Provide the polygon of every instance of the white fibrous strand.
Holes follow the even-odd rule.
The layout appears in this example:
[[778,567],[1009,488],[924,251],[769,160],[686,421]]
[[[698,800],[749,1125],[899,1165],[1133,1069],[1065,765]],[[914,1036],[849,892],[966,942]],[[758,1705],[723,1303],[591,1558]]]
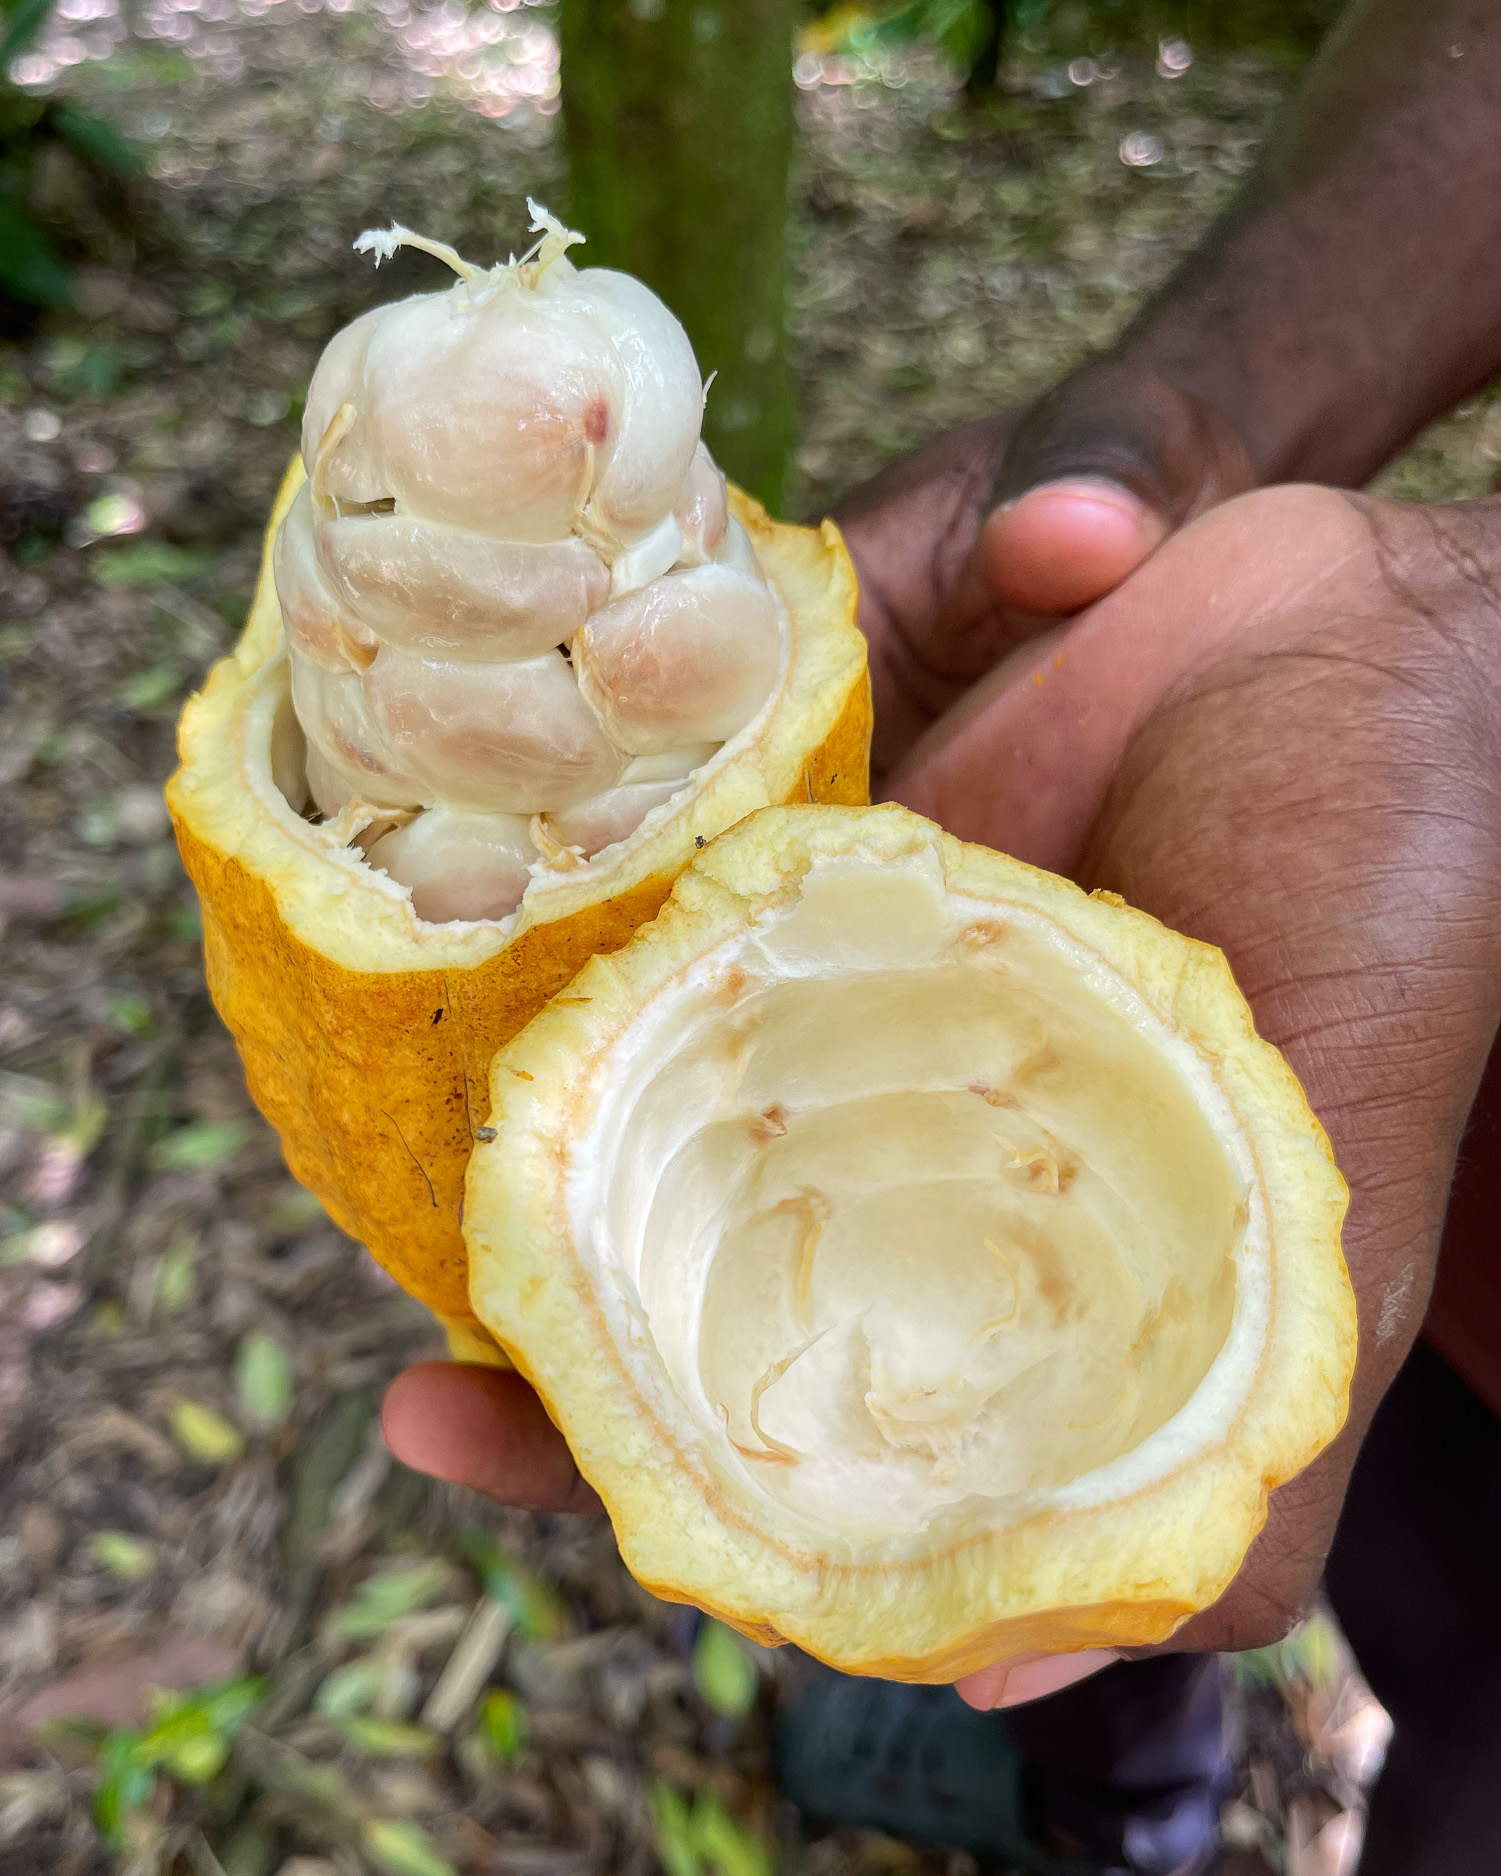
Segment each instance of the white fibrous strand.
[[272,553],[298,719],[308,740],[307,791],[332,840],[358,840],[369,864],[409,890],[416,915],[433,922],[507,917],[536,877],[576,870],[632,835],[766,705],[781,663],[781,615],[747,535],[729,516],[724,479],[699,438],[705,388],[682,326],[640,281],[603,269],[575,269],[568,252],[583,239],[530,200],[533,247],[488,269],[401,225],[363,232],[354,245],[380,264],[407,246],[440,258],[457,276],[451,287],[373,309],[337,334],[323,353],[309,389],[301,442],[308,479],[283,520]]

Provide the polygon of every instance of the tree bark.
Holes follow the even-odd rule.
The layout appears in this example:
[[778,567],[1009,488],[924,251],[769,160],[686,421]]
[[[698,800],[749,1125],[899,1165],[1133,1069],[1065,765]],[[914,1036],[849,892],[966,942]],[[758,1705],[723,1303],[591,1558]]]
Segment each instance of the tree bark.
[[794,409],[785,340],[786,225],[793,126],[792,39],[798,0],[562,0],[562,98],[571,175],[570,220],[588,239],[580,264],[617,267],[642,277],[687,327],[703,375],[716,374],[706,407],[703,437],[727,474],[778,512],[794,434]]

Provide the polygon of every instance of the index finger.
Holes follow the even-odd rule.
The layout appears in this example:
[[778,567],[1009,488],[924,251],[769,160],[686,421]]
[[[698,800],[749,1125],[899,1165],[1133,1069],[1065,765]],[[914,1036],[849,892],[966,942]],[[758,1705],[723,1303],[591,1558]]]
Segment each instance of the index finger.
[[480,1365],[433,1361],[420,1363],[398,1376],[385,1393],[381,1417],[382,1431],[393,1456],[414,1469],[448,1481],[463,1484],[503,1502],[528,1510],[602,1512],[600,1498],[581,1476],[561,1434],[552,1423],[534,1390],[518,1374]]

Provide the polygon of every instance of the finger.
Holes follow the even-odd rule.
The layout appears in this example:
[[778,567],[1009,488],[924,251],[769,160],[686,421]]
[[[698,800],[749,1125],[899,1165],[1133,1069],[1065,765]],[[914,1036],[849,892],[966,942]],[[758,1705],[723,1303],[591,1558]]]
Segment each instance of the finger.
[[1012,433],[995,495],[1003,503],[1042,485],[1100,479],[1129,491],[1176,527],[1220,501],[1253,485],[1256,479],[1244,445],[1218,411],[1150,369],[1103,362],[1074,373],[1036,403]]
[[[1056,872],[1072,873],[1122,755],[1138,728],[1180,679],[1222,655],[1296,593],[1313,594],[1344,558],[1365,547],[1367,529],[1346,500],[1331,492],[1288,487],[1221,504],[1176,535],[1171,548],[1149,558],[1133,578],[1070,624],[1054,628],[1013,653],[914,745],[890,779],[885,792],[965,839],[979,841]],[[1231,593],[1218,577],[1226,564],[1239,570]],[[1276,556],[1258,550],[1269,537],[1280,544]]]
[[1001,606],[1041,620],[1065,617],[1103,598],[1139,567],[1169,533],[1169,521],[1131,491],[1098,477],[1045,484],[991,513],[983,527],[977,549],[988,591]]
[[955,1683],[957,1693],[971,1706],[981,1711],[1012,1707],[1052,1695],[1103,1670],[1123,1657],[1114,1649],[1092,1649],[1064,1655],[1030,1655],[1011,1658],[964,1677]]
[[560,1432],[553,1426],[536,1394],[519,1375],[483,1366],[437,1361],[418,1364],[397,1377],[386,1392],[380,1421],[389,1450],[402,1463],[443,1480],[463,1484],[510,1505],[533,1510],[597,1512],[603,1509],[597,1496],[580,1475]]

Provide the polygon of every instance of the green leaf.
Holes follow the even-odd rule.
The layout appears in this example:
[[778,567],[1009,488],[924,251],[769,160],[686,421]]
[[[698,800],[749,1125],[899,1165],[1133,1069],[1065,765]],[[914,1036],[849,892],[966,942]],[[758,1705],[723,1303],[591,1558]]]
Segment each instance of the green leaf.
[[430,1836],[420,1825],[408,1820],[377,1820],[365,1826],[360,1837],[361,1847],[368,1858],[387,1876],[458,1876],[453,1866],[439,1854]]
[[266,1221],[277,1231],[290,1233],[328,1222],[328,1216],[320,1200],[311,1192],[301,1188],[294,1188],[280,1193],[269,1202],[266,1208]]
[[502,1549],[490,1534],[472,1526],[461,1534],[461,1544],[472,1568],[482,1581],[488,1594],[509,1613],[516,1633],[524,1640],[557,1641],[572,1632],[566,1604],[553,1586],[514,1556]]
[[448,1583],[449,1566],[435,1559],[416,1564],[384,1570],[360,1582],[351,1598],[328,1622],[329,1633],[335,1638],[350,1641],[372,1640],[385,1632],[394,1622],[432,1602]]
[[240,1430],[212,1409],[191,1399],[181,1399],[171,1409],[170,1420],[173,1433],[180,1447],[191,1458],[203,1464],[224,1465],[238,1458],[244,1452],[245,1440]]
[[128,1036],[139,1038],[151,1034],[155,1027],[155,1020],[147,1003],[135,993],[124,992],[110,996],[107,1003],[108,1018],[112,1025]]
[[127,1325],[127,1312],[124,1305],[119,1299],[105,1298],[93,1311],[89,1324],[89,1333],[113,1338],[123,1333]]
[[116,688],[115,697],[121,706],[132,711],[145,712],[159,708],[175,698],[184,681],[184,674],[176,664],[164,663],[147,667],[127,678]]
[[152,1310],[167,1315],[176,1314],[192,1300],[195,1288],[195,1270],[198,1242],[196,1234],[185,1232],[175,1236],[161,1259],[156,1274]]
[[54,1087],[31,1077],[0,1072],[0,1119],[30,1132],[39,1133],[57,1132],[65,1124],[68,1112],[67,1105]]
[[479,1733],[484,1743],[499,1764],[508,1765],[520,1757],[525,1748],[529,1731],[524,1709],[512,1693],[503,1689],[494,1689],[486,1697],[481,1706],[479,1716]]
[[755,1704],[759,1687],[759,1675],[739,1636],[722,1623],[709,1619],[701,1626],[693,1651],[692,1666],[695,1685],[706,1703],[721,1717],[737,1721],[745,1718]]
[[180,1782],[195,1786],[206,1784],[220,1772],[229,1759],[230,1742],[206,1726],[199,1725],[190,1730],[162,1759],[163,1766]]
[[196,943],[202,941],[203,931],[201,913],[197,901],[175,907],[166,922],[169,935],[177,940]]
[[700,1865],[688,1804],[681,1794],[660,1780],[653,1780],[648,1789],[649,1804],[654,1824],[657,1853],[667,1876],[698,1876]]
[[1338,1633],[1326,1615],[1319,1610],[1277,1644],[1236,1654],[1233,1658],[1236,1677],[1242,1684],[1283,1689],[1300,1682],[1317,1690],[1328,1690],[1338,1680],[1341,1668],[1341,1646]]
[[4,75],[12,63],[30,49],[42,32],[52,11],[54,0],[16,0],[16,4],[6,10],[4,30],[0,35],[0,78]]
[[250,1139],[253,1130],[250,1122],[243,1119],[192,1123],[174,1130],[151,1149],[148,1162],[154,1171],[192,1172],[217,1169],[232,1160]]
[[0,287],[22,302],[47,309],[63,309],[72,303],[72,288],[69,273],[57,249],[21,209],[12,202],[0,199]]
[[422,1726],[363,1714],[350,1714],[342,1717],[338,1722],[350,1744],[361,1752],[373,1757],[430,1757],[443,1749],[443,1741],[439,1735]]
[[691,1838],[700,1858],[721,1876],[775,1876],[774,1859],[764,1843],[741,1825],[710,1792],[700,1791],[695,1802],[691,1820]]
[[113,917],[125,902],[125,897],[118,885],[107,882],[91,888],[71,889],[64,892],[60,921],[68,928],[86,933],[97,931]]
[[102,1135],[108,1119],[108,1106],[97,1093],[90,1091],[79,1100],[71,1117],[70,1125],[59,1138],[85,1158],[91,1153]]
[[113,1848],[124,1848],[126,1820],[146,1808],[155,1793],[156,1773],[140,1756],[141,1735],[136,1729],[118,1728],[107,1735],[100,1746],[94,1804],[95,1821],[101,1834]]
[[157,1563],[156,1552],[152,1546],[134,1535],[118,1530],[103,1529],[92,1533],[87,1548],[94,1561],[124,1582],[133,1583],[144,1581],[154,1573]]
[[283,1346],[267,1332],[253,1329],[243,1337],[236,1352],[235,1365],[236,1386],[243,1417],[258,1429],[271,1431],[287,1419],[294,1395],[294,1379],[290,1361]]
[[185,548],[163,541],[144,539],[128,545],[98,548],[90,557],[89,570],[95,582],[110,588],[139,588],[182,583],[198,577],[212,564],[212,555],[200,549]]
[[265,1699],[271,1685],[265,1676],[244,1676],[209,1685],[189,1697],[212,1719],[213,1724],[232,1735]]
[[[64,388],[100,397],[109,396],[117,389],[127,370],[129,361],[122,347],[110,344],[84,345],[57,375],[57,381]],[[99,535],[132,532],[143,524],[144,517],[137,501],[122,492],[96,498],[87,511],[90,524]]]
[[51,108],[47,116],[57,133],[83,159],[94,166],[122,175],[132,175],[141,172],[142,165],[132,145],[111,126],[64,103],[56,103]]
[[315,1710],[327,1718],[341,1720],[365,1710],[374,1702],[385,1680],[385,1669],[379,1661],[369,1656],[356,1659],[334,1670],[319,1684],[313,1703]]
[[250,1822],[239,1826],[216,1852],[224,1876],[272,1876],[280,1861],[275,1834],[260,1823]]
[[143,1764],[164,1766],[179,1781],[200,1786],[215,1777],[229,1759],[230,1742],[242,1723],[264,1698],[269,1684],[263,1677],[243,1677],[180,1693],[152,1690],[152,1722],[140,1738],[136,1751]]

